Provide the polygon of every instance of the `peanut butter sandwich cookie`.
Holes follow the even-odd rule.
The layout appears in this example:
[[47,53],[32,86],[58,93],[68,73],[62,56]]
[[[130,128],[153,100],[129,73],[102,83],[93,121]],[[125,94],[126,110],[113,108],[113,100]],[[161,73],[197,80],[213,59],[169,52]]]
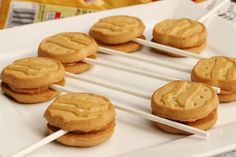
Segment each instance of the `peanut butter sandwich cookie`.
[[[210,128],[216,123],[217,119],[217,108],[219,101],[217,95],[213,89],[209,85],[201,83],[197,83],[189,81],[174,81],[167,84],[156,91],[154,93],[151,101],[152,113],[156,115],[161,117],[179,122],[199,129],[206,130]],[[166,132],[176,134],[190,134],[188,133],[162,124],[156,123],[156,124],[158,127]]]
[[117,50],[130,53],[130,52],[134,52],[140,50],[143,46],[139,44],[132,41],[130,40],[137,38],[144,38],[144,35],[143,35],[145,27],[143,22],[139,19],[135,17],[129,16],[119,15],[117,16],[111,16],[100,19],[98,22],[93,25],[89,32],[89,33],[98,43],[101,46]]
[[111,102],[106,98],[102,96],[97,95],[88,93],[68,93],[70,94],[61,95],[49,106],[44,115],[48,122],[47,126],[50,134],[55,132],[60,129],[70,132],[57,139],[57,141],[65,145],[70,146],[86,147],[93,146],[97,145],[106,141],[111,137],[114,131],[115,127],[115,110]]
[[64,66],[66,71],[78,74],[88,70],[92,68],[92,65],[84,62],[82,61],[87,57],[95,58],[93,57],[96,56],[96,51],[97,53],[98,46],[95,40],[89,36],[83,33],[69,32],[67,33],[61,33],[47,38],[42,41],[39,46],[38,51],[38,56],[48,57],[56,59],[60,61]]
[[50,85],[55,84],[64,85],[64,69],[62,64],[58,61],[53,59],[42,57],[36,57],[34,58],[29,58],[21,59],[16,61],[4,68],[1,74],[1,88],[4,93],[14,99],[18,102],[28,104],[44,102],[49,100],[57,96],[60,92],[53,90],[49,88]]
[[[192,52],[193,53],[199,54],[200,53],[205,49],[207,41],[207,31],[205,26],[201,23],[190,19],[183,18],[181,19],[168,19],[156,24],[153,30],[153,41],[162,44],[174,47],[180,49]],[[183,57],[180,55],[176,55],[160,51],[169,55],[177,57]]]
[[228,102],[235,101],[236,99],[236,59],[227,57],[219,56],[209,58],[205,59],[201,59],[194,67],[192,71],[191,76],[192,81],[205,83],[214,86],[221,88],[221,92],[218,94],[220,102]]

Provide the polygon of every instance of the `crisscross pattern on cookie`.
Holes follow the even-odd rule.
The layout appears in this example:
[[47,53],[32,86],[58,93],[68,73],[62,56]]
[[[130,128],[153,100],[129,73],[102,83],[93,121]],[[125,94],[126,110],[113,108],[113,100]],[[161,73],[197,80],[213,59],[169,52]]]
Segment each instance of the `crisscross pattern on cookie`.
[[93,119],[98,117],[105,113],[106,111],[110,110],[112,106],[110,102],[110,101],[103,97],[91,94],[81,93],[71,93],[73,94],[68,94],[58,97],[56,101],[49,107],[50,112],[55,116],[59,115],[63,115],[64,120],[84,120]]
[[[192,21],[188,19],[178,19],[176,20],[172,19],[168,19],[161,22],[155,26],[155,31],[159,32],[157,33],[162,33],[164,34],[173,36],[178,37],[184,38],[185,37],[190,37],[194,35],[203,31],[204,29],[204,27],[200,24],[198,22]],[[168,40],[167,38],[166,40]]]
[[236,80],[236,61],[235,59],[231,59],[226,57],[222,57],[218,56],[219,57],[214,57],[207,59],[202,60],[195,66],[193,70],[201,77],[204,79],[212,80],[215,81],[219,80],[224,81],[229,81]]
[[63,33],[47,38],[41,45],[43,49],[45,49],[52,54],[58,55],[59,54],[65,54],[77,52],[79,50],[90,45],[94,41],[86,35],[81,33]]
[[140,27],[141,23],[138,19],[132,17],[124,16],[115,16],[115,19],[112,15],[111,17],[107,17],[99,20],[99,22],[98,22],[92,27],[92,31],[94,31],[106,34],[112,34],[110,35],[117,34],[121,34],[129,32],[138,27]]
[[4,73],[7,75],[12,75],[17,76],[21,78],[33,78],[37,77],[44,76],[52,72],[54,72],[58,71],[61,67],[59,64],[59,62],[57,62],[51,59],[39,57],[37,58],[28,58],[15,61],[14,63],[8,66],[4,69]]
[[212,99],[213,95],[213,91],[209,87],[202,84],[190,82],[191,81],[175,81],[168,84],[161,88],[154,94],[154,98],[158,105],[162,105],[168,108],[175,108],[173,109],[183,108],[187,109],[196,108],[205,104],[208,100]]

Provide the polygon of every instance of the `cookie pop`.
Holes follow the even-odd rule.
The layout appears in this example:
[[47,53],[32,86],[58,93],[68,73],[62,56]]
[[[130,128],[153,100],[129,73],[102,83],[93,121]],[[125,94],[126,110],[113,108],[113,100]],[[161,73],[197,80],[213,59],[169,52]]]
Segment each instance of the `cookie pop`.
[[83,62],[82,60],[87,57],[94,58],[95,60],[96,56],[96,52],[98,47],[97,44],[94,39],[87,35],[83,33],[69,32],[65,32],[67,33],[60,33],[45,39],[40,43],[38,50],[38,56],[48,57],[51,58],[59,60],[64,66],[66,71],[78,74],[88,70],[93,67],[91,66],[93,65]]
[[[216,123],[217,119],[217,108],[219,101],[217,95],[213,89],[209,85],[201,83],[197,83],[189,81],[174,81],[167,84],[155,91],[151,99],[152,111],[153,114],[185,124],[199,129],[206,130],[210,128]],[[158,123],[155,124],[163,130],[169,133],[180,134],[189,134],[189,133]]]
[[62,64],[58,61],[53,59],[42,57],[34,58],[27,58],[18,60],[9,65],[5,67],[1,73],[1,88],[4,93],[9,96],[13,98],[17,101],[21,103],[28,104],[44,102],[49,100],[57,96],[60,92],[53,90],[49,88],[50,85],[55,84],[64,85],[64,74],[65,72]]
[[200,82],[204,83],[221,88],[221,92],[218,94],[220,102],[228,102],[235,101],[236,99],[236,59],[222,56],[217,56],[213,57],[200,60],[198,62],[194,67],[192,71],[191,76],[192,81],[196,82]]
[[125,52],[135,52],[141,49],[142,45],[132,41],[131,40],[135,38],[143,38],[144,40],[144,35],[143,35],[145,27],[143,22],[138,18],[130,16],[120,15],[116,15],[118,16],[113,16],[105,17],[101,19],[92,26],[89,32],[89,36],[90,35],[97,41],[100,46]]

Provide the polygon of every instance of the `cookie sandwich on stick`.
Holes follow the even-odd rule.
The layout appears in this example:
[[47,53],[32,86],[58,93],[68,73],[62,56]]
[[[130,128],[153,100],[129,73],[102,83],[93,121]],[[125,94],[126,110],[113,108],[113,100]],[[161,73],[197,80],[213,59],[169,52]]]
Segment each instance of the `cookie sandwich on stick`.
[[47,57],[59,60],[64,66],[65,70],[72,73],[78,74],[88,70],[92,68],[92,65],[84,62],[82,60],[87,57],[95,59],[98,46],[94,39],[87,35],[83,33],[73,32],[68,32],[64,33],[60,33],[53,36],[51,36],[43,40],[40,44],[38,50],[38,56]]
[[28,58],[17,60],[12,63],[4,68],[1,73],[1,88],[4,93],[18,102],[25,104],[30,104],[44,102],[49,100],[57,96],[60,92],[50,89],[50,85],[55,84],[64,85],[64,73],[65,73],[63,65],[58,61],[53,59],[42,57],[36,57],[34,58]]
[[141,38],[144,39],[144,35],[143,35],[145,27],[144,23],[138,18],[137,17],[121,15],[115,15],[117,16],[113,16],[105,17],[96,22],[91,28],[89,32],[90,37],[91,36],[98,42],[99,46],[120,51],[129,53],[139,51],[142,47],[143,46],[130,40],[137,38]]
[[44,115],[48,122],[48,125],[47,125],[50,135],[41,140],[36,143],[13,155],[10,157],[22,157],[43,146],[55,140],[65,145],[70,146],[87,147],[96,145],[104,142],[108,140],[112,135],[114,131],[115,123],[115,112],[114,108],[133,114],[154,122],[159,123],[194,134],[202,136],[206,138],[209,136],[208,132],[189,126],[176,122],[145,112],[127,106],[130,105],[123,105],[113,104],[105,97],[89,93],[73,93],[75,91],[68,88],[60,87],[61,90],[65,92],[71,91],[72,93],[63,95],[59,97],[49,106]]
[[221,88],[221,92],[218,95],[220,102],[228,102],[235,101],[236,99],[236,59],[222,56],[216,56],[214,57],[208,58],[200,60],[198,62],[194,67],[191,74],[192,81],[196,82],[200,82],[204,83]]
[[[200,83],[195,83],[195,82],[180,80],[182,81],[174,81],[167,84],[155,91],[151,99],[152,113],[161,117],[176,121],[202,130],[207,130],[213,126],[214,126],[217,120],[217,107],[219,103],[218,97],[214,90],[210,86],[206,84]],[[172,127],[170,127],[159,123],[155,123],[160,129],[166,132],[176,134],[190,134],[186,132]]]
[[65,94],[58,97],[56,99],[47,109],[44,115],[48,122],[47,126],[50,134],[56,132],[61,129],[70,132],[57,139],[57,141],[65,145],[69,146],[88,147],[97,145],[104,142],[109,139],[112,135],[115,127],[115,110],[112,103],[105,97],[89,93],[68,93],[70,94]]
[[160,50],[163,52],[172,56],[183,57],[189,57],[197,59],[201,59],[204,58],[196,54],[200,53],[205,48],[207,39],[207,34],[205,26],[202,23],[213,14],[218,10],[225,4],[229,1],[228,0],[224,0],[215,7],[215,8],[208,12],[196,21],[189,19],[169,19],[159,22],[161,23],[156,24],[153,30],[153,42],[141,39],[134,39],[132,40],[136,42],[152,48]]
[[[153,30],[153,42],[159,43],[160,44],[169,46],[174,47],[178,49],[184,50],[192,53],[197,54],[201,53],[205,48],[207,43],[207,34],[206,27],[201,23],[200,22],[185,18],[181,18],[183,19],[170,19],[164,20],[156,24]],[[179,57],[183,57],[184,56],[174,54],[167,52],[163,51],[159,51],[165,53],[171,56]]]

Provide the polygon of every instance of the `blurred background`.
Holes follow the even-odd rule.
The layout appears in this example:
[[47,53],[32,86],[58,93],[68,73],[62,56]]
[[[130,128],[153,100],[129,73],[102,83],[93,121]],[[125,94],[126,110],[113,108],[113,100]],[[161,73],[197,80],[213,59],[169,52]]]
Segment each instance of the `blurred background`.
[[[103,10],[135,5],[147,3],[158,0],[49,0],[51,1],[45,0],[0,0],[0,29],[13,27],[38,22],[57,19],[72,16],[89,13],[98,11]],[[205,0],[192,0],[196,2],[201,2]]]

